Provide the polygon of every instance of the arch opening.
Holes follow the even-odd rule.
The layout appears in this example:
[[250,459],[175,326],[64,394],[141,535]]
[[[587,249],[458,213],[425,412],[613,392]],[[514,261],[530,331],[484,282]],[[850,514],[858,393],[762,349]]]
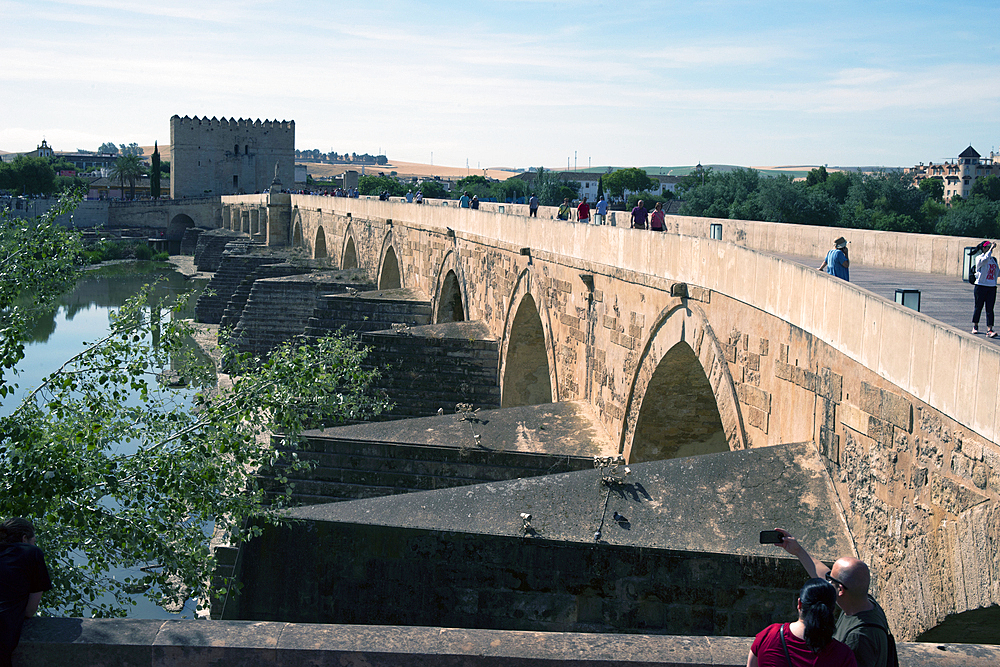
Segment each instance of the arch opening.
[[378,283],[378,289],[397,289],[402,287],[400,270],[397,258],[394,249],[390,246],[387,250],[384,257]]
[[466,321],[460,286],[454,270],[449,270],[443,282],[439,299],[436,322],[440,323],[449,322],[459,322]]
[[638,462],[677,458],[726,451],[730,449],[712,386],[698,358],[687,342],[681,341],[670,348],[659,362],[644,393],[636,426],[629,461]]
[[303,241],[303,237],[302,224],[300,219],[296,219],[293,229],[292,246],[295,247],[301,247],[304,245]]
[[325,233],[322,227],[318,227],[315,238],[313,251],[313,258],[318,259],[327,257],[327,250],[325,237]]
[[357,253],[354,241],[352,237],[348,237],[347,243],[345,248],[341,265],[341,269],[352,269],[359,268],[359,265]]
[[167,226],[165,234],[165,238],[169,240],[181,240],[186,230],[195,226],[194,220],[189,216],[185,214],[178,214],[171,219]]
[[502,388],[501,407],[513,407],[553,402],[549,367],[545,344],[545,337],[537,307],[533,297],[529,294],[524,297],[519,305],[512,324],[507,350]]
[[971,610],[955,614],[950,614],[940,624],[923,632],[913,640],[918,642],[949,643],[1000,644],[1000,604]]

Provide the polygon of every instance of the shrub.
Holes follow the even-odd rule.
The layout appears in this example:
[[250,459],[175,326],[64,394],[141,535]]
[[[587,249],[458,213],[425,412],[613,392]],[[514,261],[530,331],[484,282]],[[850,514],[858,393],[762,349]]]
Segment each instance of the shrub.
[[148,244],[140,243],[134,247],[134,256],[136,260],[150,260],[153,256],[152,248]]

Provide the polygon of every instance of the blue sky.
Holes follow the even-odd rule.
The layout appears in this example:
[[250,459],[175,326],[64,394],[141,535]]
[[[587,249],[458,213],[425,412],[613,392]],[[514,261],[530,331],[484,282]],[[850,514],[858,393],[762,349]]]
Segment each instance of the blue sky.
[[984,156],[1000,144],[1000,4],[996,0],[956,2],[619,1],[543,0],[260,2],[255,0],[151,3],[114,0],[0,0],[5,27],[0,57],[0,151],[32,150],[44,136],[56,150],[95,149],[101,142],[169,143],[170,115],[295,120],[297,148],[382,153],[397,160],[450,165],[526,167],[576,165],[687,165],[699,162],[766,166],[813,164],[902,166],[954,157],[971,143]]

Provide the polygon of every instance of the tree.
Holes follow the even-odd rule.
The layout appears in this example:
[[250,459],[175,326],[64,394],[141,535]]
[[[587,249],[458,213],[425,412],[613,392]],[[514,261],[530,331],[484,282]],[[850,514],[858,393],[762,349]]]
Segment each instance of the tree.
[[[204,376],[185,340],[190,326],[142,294],[113,315],[110,333],[71,359],[24,398],[11,415],[0,419],[0,515],[31,517],[38,531],[38,543],[45,549],[54,589],[43,596],[43,608],[70,616],[119,616],[132,604],[126,593],[138,591],[159,604],[193,595],[205,599],[214,564],[205,533],[210,527],[236,541],[260,531],[245,528],[251,516],[279,520],[265,509],[265,492],[256,483],[253,471],[278,459],[263,435],[277,429],[294,445],[303,428],[366,418],[385,408],[385,401],[367,390],[376,373],[361,369],[365,352],[352,337],[328,337],[310,344],[303,340],[286,343],[264,361],[236,356],[232,388],[197,393],[193,401],[167,385],[163,370],[169,368],[194,381]],[[23,221],[3,220],[0,252],[17,270],[0,274],[0,309],[7,325],[0,334],[3,369],[15,368],[24,332],[15,325],[28,293],[49,301],[70,282],[79,245],[76,236],[52,224],[52,214],[28,228]],[[136,574],[115,577],[121,568],[133,569]]]
[[449,198],[449,193],[445,187],[438,182],[433,180],[425,180],[420,183],[417,189],[420,190],[425,198],[434,199],[445,199]]
[[115,155],[119,153],[118,147],[112,142],[104,142],[98,149],[99,153]]
[[613,200],[623,200],[625,191],[638,192],[646,191],[654,185],[654,181],[647,175],[645,171],[637,168],[618,169],[603,176],[604,187]]
[[40,157],[31,157],[20,155],[11,162],[0,165],[0,189],[11,190],[16,194],[29,195],[51,194],[56,189],[56,174],[48,160]]
[[120,147],[120,154],[124,156],[124,155],[128,155],[143,156],[144,152],[142,148],[138,146],[139,145],[134,142],[127,145],[123,144]]
[[969,194],[970,198],[981,197],[993,202],[1000,201],[1000,177],[992,175],[979,178],[974,182]]
[[145,166],[138,155],[129,153],[131,154],[124,154],[117,159],[111,170],[111,176],[112,180],[118,180],[123,190],[123,192],[126,181],[130,184],[131,194],[130,199],[135,200],[135,186],[136,180],[142,176],[146,171]]
[[808,174],[806,180],[806,185],[810,187],[827,181],[828,173],[824,165],[819,167],[812,169]]
[[559,206],[565,198],[574,199],[578,196],[579,188],[579,182],[568,181],[564,182],[558,173],[539,167],[536,173],[534,184],[534,190],[542,206]]
[[935,230],[938,234],[995,239],[1000,236],[1000,202],[992,201],[981,196],[962,201],[960,198],[957,204],[953,196],[951,208],[939,218]]
[[481,175],[469,175],[459,180],[456,184],[454,191],[455,194],[460,196],[463,192],[469,192],[470,196],[474,195],[479,197],[480,200],[491,197],[493,193],[493,182]]
[[527,182],[519,178],[509,178],[503,181],[497,181],[492,184],[492,194],[494,198],[501,202],[515,202],[528,196],[529,192],[529,186]]
[[154,199],[159,199],[161,192],[160,184],[161,174],[160,155],[158,151],[158,144],[154,140],[154,151],[151,159],[150,182],[150,196]]
[[936,177],[931,178],[926,178],[921,180],[918,185],[919,190],[935,201],[939,202],[943,202],[944,193],[945,189],[943,179]]
[[384,192],[388,192],[390,196],[404,196],[408,188],[396,179],[388,176],[378,176],[366,175],[360,177],[358,183],[358,192],[362,195],[379,195]]

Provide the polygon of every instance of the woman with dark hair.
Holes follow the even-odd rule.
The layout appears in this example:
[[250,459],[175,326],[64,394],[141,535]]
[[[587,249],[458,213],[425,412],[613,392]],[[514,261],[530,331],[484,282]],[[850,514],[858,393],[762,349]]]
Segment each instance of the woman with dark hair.
[[792,623],[772,624],[759,633],[752,644],[747,663],[748,667],[857,667],[855,656],[848,646],[832,638],[835,628],[834,610],[836,602],[836,589],[824,579],[814,578],[806,582],[799,594],[797,602],[798,620]]
[[11,656],[18,643],[24,619],[35,614],[43,592],[52,588],[42,552],[35,544],[35,532],[32,523],[27,519],[16,517],[5,520],[0,527],[0,667],[10,667]]

